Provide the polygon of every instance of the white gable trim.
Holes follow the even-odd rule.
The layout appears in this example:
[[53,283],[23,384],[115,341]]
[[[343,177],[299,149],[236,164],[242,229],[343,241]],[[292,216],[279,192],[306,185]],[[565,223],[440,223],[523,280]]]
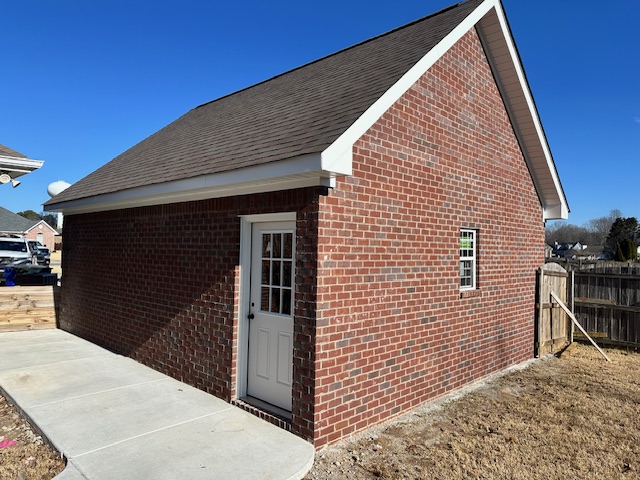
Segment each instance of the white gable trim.
[[30,231],[34,229],[39,225],[43,225],[48,228],[56,235],[60,234],[44,220],[40,220],[24,232],[26,234]]
[[348,171],[351,175],[352,167],[352,147],[363,134],[397,101],[456,43],[471,29],[475,26],[490,9],[494,7],[496,0],[487,0],[480,5],[464,20],[458,25],[407,72],[355,121],[341,136],[322,152],[323,168],[332,171]]
[[[569,209],[533,100],[523,69],[508,27],[502,6],[499,0],[485,0],[474,11],[431,50],[395,84],[388,90],[331,145],[322,154],[323,170],[352,173],[352,149],[357,140],[456,43],[471,29],[476,27],[488,57],[524,155],[543,209],[543,219],[567,219]],[[497,38],[506,44],[507,48],[498,62],[492,52],[495,44],[488,42],[483,26],[492,22],[486,20],[492,17],[498,19],[498,27],[493,32]],[[518,100],[525,105],[518,110],[516,115],[512,107]],[[511,88],[504,88],[506,79],[512,80]]]

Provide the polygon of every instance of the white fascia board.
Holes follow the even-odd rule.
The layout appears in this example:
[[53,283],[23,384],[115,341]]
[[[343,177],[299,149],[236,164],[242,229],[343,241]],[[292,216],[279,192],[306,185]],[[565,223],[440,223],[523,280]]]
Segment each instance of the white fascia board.
[[276,162],[191,178],[138,187],[116,192],[93,196],[71,201],[50,204],[44,206],[45,211],[58,211],[67,215],[182,202],[249,194],[261,193],[313,186],[335,187],[335,179],[332,173],[320,170],[321,162],[319,154],[312,154]]
[[42,167],[45,161],[35,160],[19,157],[4,156],[0,155],[0,171],[9,173],[13,173],[12,177],[14,178],[31,172]]
[[[560,219],[567,219],[569,211],[568,204],[561,185],[531,92],[512,37],[508,26],[503,8],[499,1],[492,1],[495,8],[494,13],[499,23],[501,32],[501,39],[506,43],[508,55],[501,48],[499,58],[492,54],[490,44],[482,30],[483,25],[479,24],[478,32],[487,52],[492,68],[500,70],[500,65],[508,64],[510,71],[507,75],[515,73],[510,79],[511,87],[517,85],[518,91],[522,96],[526,105],[525,109],[517,108],[518,113],[527,110],[527,120],[533,127],[533,134],[524,135],[519,127],[518,115],[515,106],[519,99],[511,99],[507,93],[510,87],[501,82],[499,74],[495,77],[503,97],[528,165],[543,208],[543,220]],[[541,172],[540,167],[536,168],[531,159],[531,151],[535,148],[540,148],[544,157],[545,171]],[[540,184],[540,175],[548,176],[551,180],[553,185],[553,195],[546,194]]]
[[323,170],[335,172],[339,174],[352,175],[352,147],[381,116],[407,91],[457,42],[484,17],[486,13],[497,4],[499,0],[487,0],[481,4],[464,20],[435,46],[393,85],[370,107],[337,139],[326,149],[322,153],[322,160]]

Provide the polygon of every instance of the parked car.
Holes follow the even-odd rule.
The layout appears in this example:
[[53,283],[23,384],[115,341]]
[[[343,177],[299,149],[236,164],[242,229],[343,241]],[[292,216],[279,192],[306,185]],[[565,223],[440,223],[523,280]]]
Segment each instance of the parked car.
[[24,238],[8,237],[0,237],[0,266],[11,266],[25,264],[38,264],[40,256],[40,261],[44,261],[44,255],[35,248],[30,245],[30,241]]
[[38,264],[43,265],[50,265],[50,250],[39,242],[32,240],[27,240],[33,253],[35,252]]

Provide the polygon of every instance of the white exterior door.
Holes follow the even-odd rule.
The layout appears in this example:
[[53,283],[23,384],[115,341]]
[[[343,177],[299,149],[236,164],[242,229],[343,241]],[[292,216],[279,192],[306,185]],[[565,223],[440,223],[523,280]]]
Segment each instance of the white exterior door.
[[293,330],[294,292],[295,222],[270,222],[268,223],[254,223],[252,230],[251,277],[250,295],[247,394],[291,412],[292,398]]

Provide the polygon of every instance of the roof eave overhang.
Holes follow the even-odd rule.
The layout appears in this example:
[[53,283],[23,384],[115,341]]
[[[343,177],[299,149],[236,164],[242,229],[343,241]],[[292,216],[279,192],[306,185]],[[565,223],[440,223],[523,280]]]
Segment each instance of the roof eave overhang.
[[139,187],[125,190],[68,201],[56,202],[55,197],[44,205],[44,210],[61,212],[67,215],[105,211],[199,200],[269,192],[316,186],[334,187],[335,177],[350,174],[350,171],[324,170],[321,154],[311,154],[265,164],[223,172]]
[[9,174],[13,178],[15,178],[30,173],[35,170],[40,168],[44,163],[44,161],[18,157],[4,156],[0,155],[0,172]]

